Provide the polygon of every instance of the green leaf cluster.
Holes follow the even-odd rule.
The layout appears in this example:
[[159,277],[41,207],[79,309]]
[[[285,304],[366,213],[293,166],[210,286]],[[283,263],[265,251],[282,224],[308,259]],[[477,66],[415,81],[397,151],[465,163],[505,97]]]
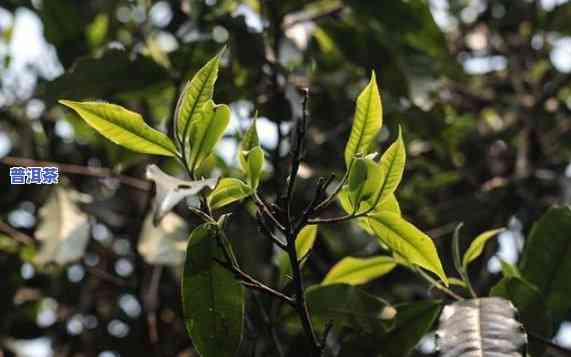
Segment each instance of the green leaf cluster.
[[402,179],[406,162],[406,151],[401,128],[395,142],[381,155],[380,160],[375,160],[376,153],[371,154],[373,143],[382,125],[382,106],[374,72],[369,83],[358,97],[353,125],[345,150],[345,160],[348,170],[346,183],[339,195],[341,206],[351,217],[358,219],[358,224],[368,232],[375,235],[381,243],[389,248],[406,262],[417,265],[434,273],[447,285],[448,281],[434,244],[428,236],[402,217],[395,192]]

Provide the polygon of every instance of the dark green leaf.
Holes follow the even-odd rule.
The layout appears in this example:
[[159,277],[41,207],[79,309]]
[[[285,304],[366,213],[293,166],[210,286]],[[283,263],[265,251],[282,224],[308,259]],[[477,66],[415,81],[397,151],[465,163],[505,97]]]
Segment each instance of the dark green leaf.
[[343,326],[355,330],[371,333],[381,330],[385,331],[391,327],[394,321],[395,309],[385,301],[366,292],[357,287],[346,284],[321,285],[309,287],[306,292],[306,298],[309,310],[313,320],[317,327],[322,328],[328,321],[332,321],[335,326]]
[[383,356],[390,357],[396,356],[403,357],[408,356],[424,335],[429,332],[440,313],[442,306],[440,301],[430,300],[417,302],[400,304],[396,305],[397,313],[394,330],[392,330],[378,342],[379,348]]
[[189,239],[182,282],[183,309],[187,330],[197,351],[204,357],[234,357],[241,341],[242,336],[244,309],[244,288],[234,277],[232,273],[218,264],[214,259],[224,260],[224,255],[217,241],[218,228],[212,224],[205,223],[194,230]]
[[163,85],[168,77],[164,69],[147,57],[139,56],[133,59],[123,50],[109,50],[100,57],[82,57],[77,60],[71,70],[52,81],[48,82],[40,88],[40,94],[48,103],[52,103],[61,98],[79,100],[108,97],[114,94],[121,94],[139,91],[159,85]]
[[570,282],[571,270],[571,227],[571,207],[553,207],[535,223],[526,242],[521,261],[520,268],[523,277],[529,282],[535,285],[543,295],[548,309],[557,317],[561,316],[571,308],[571,286]]
[[[510,300],[517,309],[519,314],[519,318],[523,323],[527,331],[532,332],[541,336],[550,336],[552,331],[552,322],[549,312],[546,308],[542,295],[538,288],[523,278],[516,267],[502,261],[502,266],[504,277],[490,290],[490,296],[498,296]],[[531,340],[529,348],[534,354],[540,356],[543,352],[544,346]]]

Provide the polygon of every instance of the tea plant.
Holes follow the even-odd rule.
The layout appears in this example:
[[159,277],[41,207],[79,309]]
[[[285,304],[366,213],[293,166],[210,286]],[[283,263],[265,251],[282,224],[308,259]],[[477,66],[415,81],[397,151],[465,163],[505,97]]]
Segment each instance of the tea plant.
[[[358,288],[363,284],[383,276],[398,266],[406,268],[452,299],[462,300],[465,293],[476,299],[477,294],[468,276],[468,265],[482,253],[484,244],[502,230],[487,231],[475,239],[461,260],[458,229],[454,241],[454,262],[461,279],[449,278],[445,272],[432,238],[403,217],[395,193],[402,179],[406,161],[405,139],[401,128],[393,143],[381,154],[376,146],[376,138],[382,126],[383,108],[374,72],[357,99],[351,132],[343,154],[346,171],[341,178],[321,177],[315,185],[310,204],[296,211],[295,193],[299,169],[304,158],[306,130],[311,123],[308,107],[309,93],[305,91],[302,116],[296,120],[290,145],[290,166],[283,192],[274,192],[274,202],[260,190],[264,180],[266,155],[260,143],[255,118],[242,136],[238,152],[239,175],[230,177],[206,177],[210,172],[206,165],[229,124],[231,111],[228,105],[214,103],[213,98],[222,53],[218,54],[202,67],[186,85],[177,103],[173,121],[172,138],[148,126],[140,115],[115,104],[61,100],[60,103],[70,108],[101,134],[117,144],[138,152],[175,158],[188,177],[184,180],[166,174],[157,165],[149,165],[146,176],[156,184],[153,224],[159,225],[171,209],[182,200],[203,223],[193,229],[188,240],[181,284],[183,309],[187,330],[197,351],[204,357],[235,356],[244,334],[244,325],[248,296],[255,300],[258,293],[270,296],[274,301],[271,314],[279,316],[282,322],[281,330],[293,334],[303,331],[311,356],[339,353],[343,355],[344,345],[358,344],[359,338],[374,336],[379,342],[377,349],[366,352],[394,356],[406,355],[432,326],[442,307],[441,302],[433,300],[393,305]],[[240,200],[251,200],[255,205],[255,216],[259,230],[280,250],[276,257],[281,275],[278,284],[271,286],[246,272],[234,254],[232,238],[225,233],[225,223],[229,218],[223,208]],[[319,226],[338,224],[352,220],[362,229],[377,238],[384,254],[370,257],[346,257],[331,268],[321,283],[309,286],[304,280],[303,267],[317,239]],[[529,281],[514,268],[504,263],[504,278],[491,294],[512,299],[522,310],[526,322],[530,299],[518,305],[519,294],[510,289],[513,285],[536,294],[538,281]],[[280,334],[272,328],[276,354],[285,354]],[[337,202],[343,212],[335,216],[326,215],[326,209]],[[336,335],[342,346],[329,349],[328,337]],[[564,288],[558,276],[550,289]],[[561,310],[570,306],[555,298],[557,302]]]

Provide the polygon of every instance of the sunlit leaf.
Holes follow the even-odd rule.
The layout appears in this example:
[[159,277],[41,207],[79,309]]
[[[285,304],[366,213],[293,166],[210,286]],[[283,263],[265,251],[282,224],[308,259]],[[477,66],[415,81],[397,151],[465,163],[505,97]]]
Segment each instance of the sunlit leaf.
[[190,123],[196,119],[201,111],[203,106],[213,97],[214,85],[217,78],[219,67],[219,56],[218,54],[203,66],[185,86],[176,106],[175,116],[176,132],[181,142],[186,142],[190,127]]
[[[376,207],[369,215],[374,215],[379,212],[386,211],[394,213],[400,216],[401,212],[400,207],[397,200],[393,193],[381,204]],[[337,198],[339,199],[340,204],[346,213],[351,214],[354,212],[354,208],[349,198],[349,195],[346,189],[344,189],[338,194]],[[369,225],[367,217],[360,217],[356,219],[356,221],[360,227],[364,229],[368,233],[373,235],[374,233]],[[364,207],[359,211],[361,212],[365,211],[368,207]]]
[[244,288],[234,277],[232,273],[220,265],[215,259],[225,260],[224,255],[220,246],[217,242],[217,228],[214,224],[205,223],[194,230],[189,239],[182,282],[183,310],[187,330],[198,353],[204,357],[234,357],[240,344],[242,336],[244,312]]
[[374,279],[376,279],[390,272],[397,265],[392,257],[384,256],[376,256],[378,257],[362,258],[346,257],[330,269],[321,284],[322,285],[327,285],[337,283],[345,283],[351,285],[355,285],[364,284]]
[[249,184],[255,190],[258,186],[261,178],[264,162],[264,153],[260,146],[256,146],[245,154],[247,165],[247,169],[246,171]]
[[317,234],[318,226],[316,225],[307,225],[300,231],[296,238],[295,244],[297,255],[300,260],[304,259],[310,251],[314,245]]
[[404,173],[406,158],[406,152],[401,129],[399,129],[399,135],[397,139],[383,154],[379,163],[383,170],[384,175],[386,175],[381,185],[375,202],[381,203],[391,195],[394,193],[400,182]]
[[216,209],[247,197],[253,193],[250,187],[240,180],[235,178],[224,178],[220,180],[215,188],[208,197],[208,204],[211,209]]
[[352,202],[352,206],[356,207],[360,204],[364,186],[368,176],[368,167],[366,159],[362,158],[354,158],[348,177],[347,182],[347,188],[350,195],[350,202]]
[[350,136],[345,149],[345,162],[348,168],[355,156],[367,154],[371,145],[382,125],[382,109],[381,100],[375,77],[375,73],[372,71],[371,79],[369,83],[360,94],[357,100],[353,125]]
[[446,284],[448,284],[446,275],[443,269],[435,246],[431,238],[397,214],[389,211],[377,212],[369,218],[368,222],[371,228],[380,240],[396,253],[411,263],[426,269],[434,273]]
[[256,127],[256,120],[255,118],[251,125],[244,134],[241,140],[238,152],[238,157],[241,169],[245,172],[250,186],[254,189],[258,187],[262,172],[264,163],[264,153],[260,145]]
[[158,226],[153,225],[153,217],[150,213],[145,219],[137,248],[139,253],[145,260],[149,264],[157,264],[178,266],[183,263],[187,244],[188,230],[188,225],[181,217],[172,212],[165,215]]
[[226,105],[216,105],[210,100],[203,105],[201,112],[193,118],[190,124],[189,134],[190,140],[190,152],[188,160],[188,164],[192,171],[200,166],[203,160],[207,158],[212,152],[214,148],[224,133],[230,119],[230,108]]
[[84,254],[90,234],[88,216],[79,209],[73,198],[73,192],[59,187],[54,190],[46,203],[39,211],[41,222],[35,233],[36,238],[42,242],[41,247],[35,259],[38,264],[44,264],[52,262],[62,265],[80,259]]
[[77,102],[66,100],[59,100],[60,103],[72,109],[76,112],[92,127],[105,137],[117,144],[138,152],[168,156],[176,156],[176,150],[175,146],[169,138],[164,134],[152,128],[144,122],[143,118],[137,113],[128,110],[118,105],[100,102]]
[[[296,253],[301,266],[303,266],[307,257],[314,245],[317,235],[318,229],[318,225],[307,225],[297,235],[295,242]],[[283,251],[281,251],[275,256],[274,261],[280,272],[280,276],[283,278],[291,274],[291,267],[289,257],[287,253]]]
[[462,264],[465,270],[469,263],[478,258],[482,253],[486,242],[506,229],[501,228],[487,231],[479,235],[474,239],[465,253],[463,257]]
[[187,197],[196,195],[208,189],[213,189],[216,185],[219,179],[213,178],[191,181],[185,181],[169,175],[165,173],[157,166],[153,164],[146,167],[146,178],[155,182],[156,190],[153,221],[156,226],[163,216],[167,213],[183,199]]
[[[258,136],[257,131],[257,120],[258,119],[254,118],[253,122],[243,135],[240,142],[239,151],[241,152],[250,150],[260,145]],[[246,167],[245,161],[240,160],[241,166],[244,171]]]

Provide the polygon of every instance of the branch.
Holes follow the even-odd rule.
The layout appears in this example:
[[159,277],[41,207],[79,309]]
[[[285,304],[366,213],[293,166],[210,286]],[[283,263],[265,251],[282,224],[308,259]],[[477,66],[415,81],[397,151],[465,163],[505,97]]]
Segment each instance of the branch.
[[149,339],[155,351],[154,350],[156,356],[162,356],[162,353],[160,349],[160,345],[157,324],[157,318],[156,314],[159,304],[159,287],[163,269],[162,266],[153,266],[152,273],[148,288],[144,297],[144,303],[147,316],[147,326]]
[[271,319],[262,302],[256,294],[252,294],[254,301],[258,307],[260,311],[262,318],[269,329],[277,352],[279,357],[285,357],[284,349],[280,341],[275,327],[273,324]]
[[276,244],[280,249],[285,250],[286,250],[286,244],[283,242],[276,236],[272,233],[270,229],[267,225],[267,223],[259,211],[256,211],[256,220],[258,224],[259,229],[264,235],[272,240],[274,244]]
[[548,346],[551,351],[551,353],[556,354],[563,357],[566,356],[571,356],[571,350],[570,350],[555,343],[533,332],[528,331],[527,334],[533,339],[538,342],[547,346]]
[[302,117],[296,122],[295,133],[295,139],[292,152],[291,153],[291,166],[288,181],[286,197],[286,203],[287,207],[288,219],[290,222],[292,221],[291,212],[293,197],[292,197],[295,186],[295,184],[303,154],[308,112],[307,108],[309,97],[309,93],[308,89],[304,89],[304,99],[302,105]]
[[303,146],[305,138],[307,117],[307,107],[309,94],[306,89],[303,104],[303,111],[302,118],[297,122],[296,129],[296,136],[291,156],[292,160],[290,169],[285,206],[287,219],[285,232],[287,244],[287,251],[292,271],[293,283],[295,291],[295,306],[301,321],[305,333],[311,344],[311,357],[318,357],[322,355],[322,350],[321,345],[314,330],[305,299],[304,285],[296,249],[295,242],[297,235],[302,228],[308,217],[304,215],[298,219],[299,224],[293,224],[294,220],[292,217],[293,192],[298,171],[302,156]]
[[244,285],[248,287],[259,291],[267,294],[271,296],[275,297],[284,302],[290,304],[288,305],[294,306],[294,299],[264,284],[240,269],[239,267],[233,264],[226,261],[223,261],[217,258],[213,258],[217,263],[234,274],[237,279]]
[[29,245],[34,244],[34,238],[13,228],[9,225],[0,220],[0,232],[2,232],[8,235],[12,238],[20,243],[25,245]]

